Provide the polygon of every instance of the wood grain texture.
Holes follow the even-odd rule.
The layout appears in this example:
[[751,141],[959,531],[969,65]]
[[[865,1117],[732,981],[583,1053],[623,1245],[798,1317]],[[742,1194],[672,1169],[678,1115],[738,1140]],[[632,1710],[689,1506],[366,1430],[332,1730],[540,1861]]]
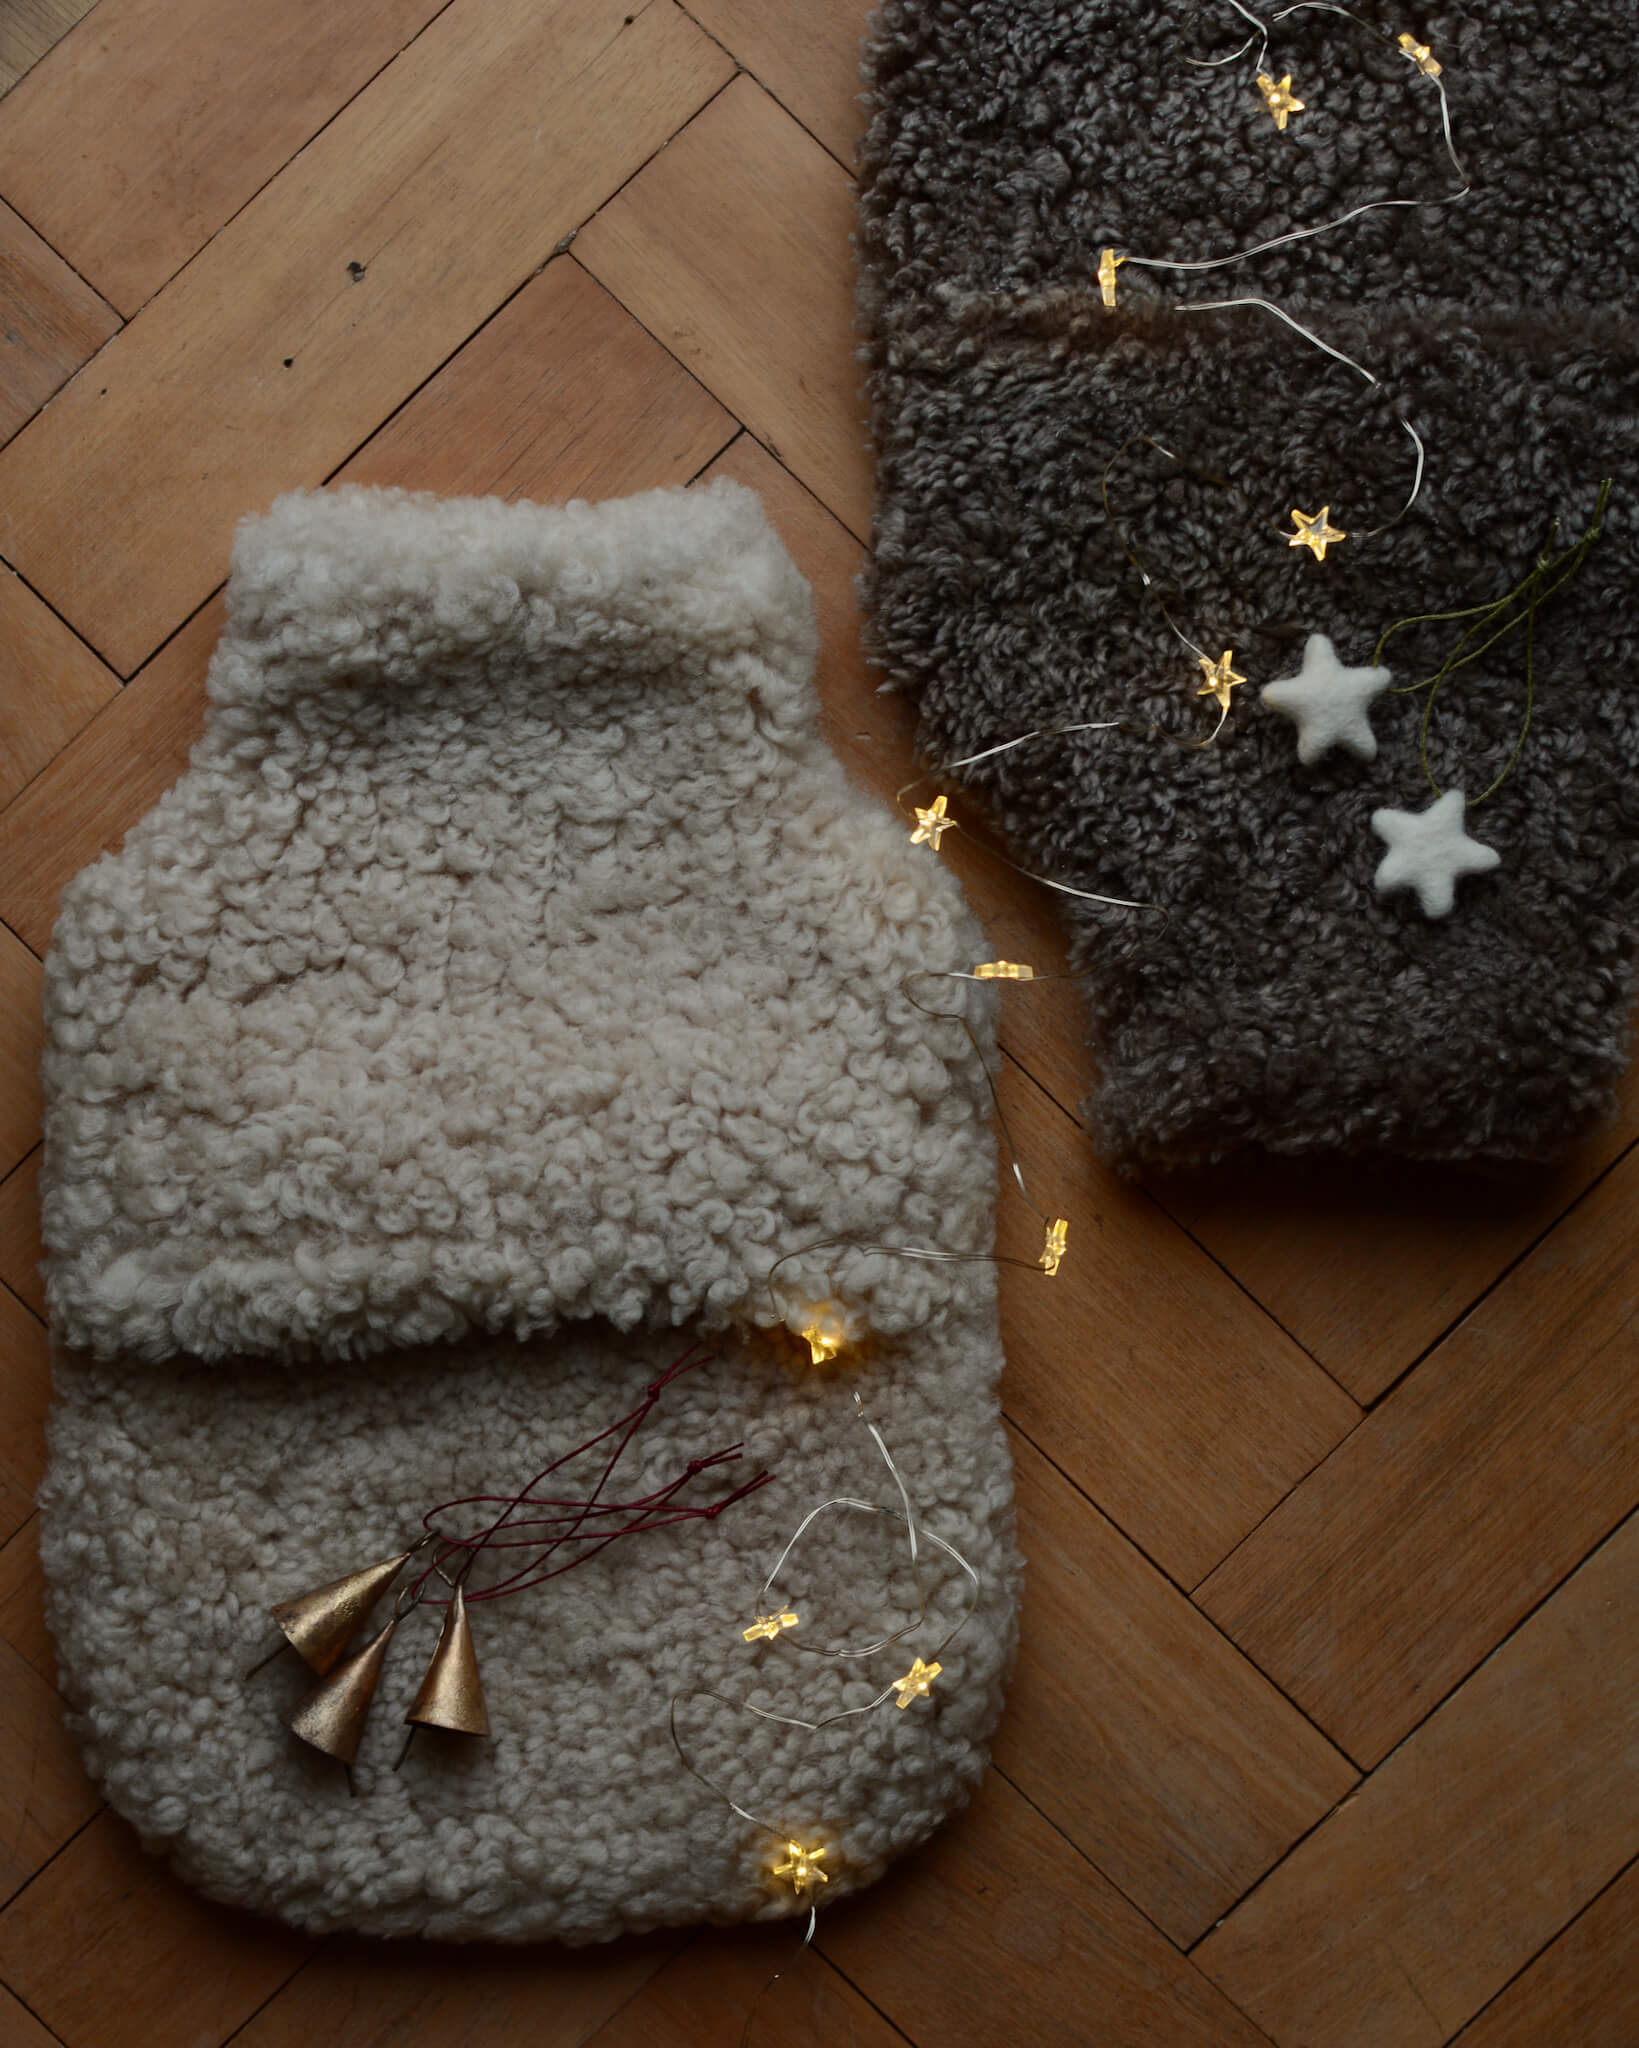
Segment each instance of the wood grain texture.
[[242,211],[101,353],[94,377],[80,376],[0,454],[0,548],[122,675],[130,672],[222,579],[233,520],[288,486],[319,483],[529,275],[729,75],[729,60],[667,0],[656,0],[626,23],[621,0],[457,0]]
[[1632,2048],[1639,2039],[1639,1864],[1630,1865],[1457,2039],[1461,2048],[1548,2048],[1561,2043],[1573,2048]]
[[[1003,1105],[1036,1202],[1075,1220],[1070,1255],[1056,1280],[1004,1266],[1000,1288],[1009,1364],[1003,1396],[1010,1416],[1143,1549],[1186,1587],[1210,1570],[1357,1421],[1359,1410],[1145,1194],[1100,1167],[1079,1127],[1015,1069],[1001,1077]],[[835,519],[754,441],[744,440],[710,468],[759,490],[776,526],[815,589],[823,635],[819,677],[828,732],[855,778],[885,797],[905,777],[895,745],[904,707],[880,696],[860,654],[852,582],[858,548]],[[985,908],[990,943],[1009,946],[1037,917],[1030,883],[994,868]],[[1042,1228],[1004,1177],[999,1202],[1000,1248],[1034,1263]],[[1029,1035],[1035,990],[1003,992],[1002,1039],[1030,1059],[1041,1041]]]
[[[532,281],[344,467],[339,480],[479,495],[604,496],[687,481],[734,433],[734,422],[572,259],[558,259]],[[204,721],[206,668],[221,628],[221,603],[213,599],[18,801],[0,815],[0,916],[40,951],[47,943],[62,888],[85,864],[112,847],[180,774]]]
[[0,647],[5,650],[4,668],[0,668],[0,804],[6,804],[118,693],[118,680],[16,575],[0,567]]
[[0,103],[0,189],[72,266],[126,316],[135,312],[438,12],[445,0],[359,0],[342,7],[325,0],[286,0],[278,7],[222,6],[219,0],[101,0],[94,17]]
[[1358,1773],[1032,1446],[1014,1440],[1020,1546],[1027,1563],[1019,1658],[996,1751],[997,1766],[1180,1947],[1193,1943],[1354,1786]]
[[1410,1162],[1234,1163],[1211,1175],[1176,1176],[1152,1182],[1157,1197],[1360,1402],[1375,1402],[1639,1136],[1639,1072],[1630,1071],[1621,1084],[1616,1117],[1587,1138],[1557,1167],[1461,1167]]
[[40,965],[34,954],[7,930],[0,930],[0,1174],[9,1173],[38,1140],[40,1121],[38,1065],[42,1033],[40,1010]]
[[799,1939],[788,1925],[773,1929],[704,1932],[659,1971],[588,2043],[586,2048],[704,2048],[704,2044],[739,2042],[746,2024],[756,2048],[814,2048],[817,2043],[847,2043],[852,2048],[899,2048],[905,2039],[820,1954],[799,1952]]
[[0,200],[0,444],[11,439],[120,326],[119,317],[12,208]]
[[44,1585],[39,1556],[37,1515],[33,1515],[0,1549],[0,1636],[53,1688],[58,1684],[54,1648],[44,1617]]
[[740,431],[732,417],[569,255],[554,260],[491,320],[343,469],[337,481],[397,485],[455,495],[495,495],[546,501],[619,496],[638,490],[686,483]]
[[681,1943],[674,1934],[577,1951],[541,1946],[519,1950],[482,1945],[447,1947],[416,1943],[333,1942],[300,1969],[235,2038],[235,2048],[310,2048],[313,2043],[342,2039],[355,2048],[498,2048],[527,2042],[530,2048],[581,2048],[610,2016],[634,1997]]
[[0,1915],[0,1976],[70,2048],[216,2048],[293,1975],[314,1944],[274,1923],[230,1912],[187,1893],[158,1861],[144,1854],[128,1826],[104,1809]]
[[[1009,1364],[1005,1401],[1009,1417],[1135,1542],[1184,1588],[1192,1586],[1247,1535],[1358,1423],[1357,1407],[1139,1191],[1099,1166],[1078,1127],[1031,1080],[1004,1072],[1000,1093],[1013,1141],[1029,1167],[1033,1196],[1049,1213],[1075,1219],[1069,1255],[1053,1281],[1015,1266],[1002,1267],[1000,1296]],[[1041,1227],[1005,1185],[997,1219],[1000,1250],[1032,1262],[1041,1249]]]
[[44,1428],[49,1399],[49,1348],[43,1326],[10,1291],[0,1287],[0,1542],[12,1537],[33,1514],[33,1496],[43,1473],[45,1458]]
[[96,1812],[100,1803],[62,1726],[61,1702],[52,1686],[10,1645],[0,1640],[0,1904],[13,1897]]
[[1639,1500],[1639,1268],[1634,1258],[1639,1160],[1627,1158],[1534,1253],[1198,1591],[1201,1606],[1359,1763],[1376,1764]]
[[11,1289],[37,1316],[45,1317],[44,1283],[39,1265],[44,1252],[40,1237],[38,1190],[40,1148],[36,1146],[0,1185],[0,1282]]
[[859,537],[868,532],[872,489],[852,328],[852,186],[834,159],[751,79],[740,78],[592,221],[576,240],[575,255]]
[[[210,602],[0,816],[0,918],[41,954],[46,949],[63,886],[85,865],[120,842],[125,832],[179,776],[204,723],[206,668],[223,623],[219,599]],[[6,959],[4,937],[0,935],[0,968]],[[5,980],[0,973],[0,1009],[4,1002]]]
[[1625,1523],[1534,1616],[1194,1953],[1199,1964],[1285,2048],[1438,2048],[1629,1860],[1639,1828],[1639,1516]]
[[0,2040],[9,2048],[61,2048],[61,2044],[22,2004],[0,1986]]
[[1094,2043],[1103,2048],[1266,2048],[1261,2036],[1231,2004],[1004,1780],[990,1772],[968,1811],[864,1898],[845,1902],[822,1917],[817,1945],[881,2012],[913,2041],[997,2048],[1009,2043]]
[[861,45],[873,0],[838,0],[838,4],[815,6],[812,0],[687,0],[690,15],[730,50],[742,65],[846,166],[851,168],[865,120],[861,75]]
[[97,4],[97,0],[0,0],[0,95],[8,91]]

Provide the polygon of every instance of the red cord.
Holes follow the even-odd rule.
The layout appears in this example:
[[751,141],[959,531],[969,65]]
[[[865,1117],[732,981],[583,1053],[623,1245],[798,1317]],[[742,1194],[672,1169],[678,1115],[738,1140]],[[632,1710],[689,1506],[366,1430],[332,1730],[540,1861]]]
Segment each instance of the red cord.
[[[691,1461],[678,1477],[650,1494],[630,1501],[603,1501],[601,1497],[627,1447],[666,1389],[678,1377],[713,1358],[696,1344],[688,1349],[651,1383],[638,1407],[538,1472],[522,1491],[512,1496],[481,1494],[440,1503],[423,1517],[423,1526],[439,1539],[434,1559],[411,1585],[417,1599],[428,1582],[457,1551],[466,1553],[454,1581],[461,1585],[485,1549],[528,1549],[536,1554],[507,1577],[466,1597],[471,1605],[521,1592],[575,1568],[621,1538],[689,1520],[711,1520],[767,1483],[773,1476],[765,1470],[724,1498],[702,1506],[679,1505],[674,1497],[695,1476],[741,1457],[739,1443]],[[619,1438],[589,1499],[537,1498],[535,1489],[559,1469],[619,1433]],[[503,1510],[489,1525],[469,1537],[447,1537],[435,1527],[438,1518],[460,1508],[498,1506]],[[584,1532],[587,1521],[617,1515],[636,1517],[616,1529]],[[501,1538],[502,1528],[541,1529],[567,1523],[556,1535]],[[586,1545],[566,1563],[540,1570],[563,1544]],[[562,1509],[562,1513],[536,1516],[515,1523],[513,1518],[525,1507]]]

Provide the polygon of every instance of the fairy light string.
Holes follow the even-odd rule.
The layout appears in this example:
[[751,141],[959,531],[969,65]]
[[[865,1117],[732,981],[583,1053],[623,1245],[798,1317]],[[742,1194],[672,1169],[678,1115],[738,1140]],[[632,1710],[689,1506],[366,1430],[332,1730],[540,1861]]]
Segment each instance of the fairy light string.
[[[857,1391],[852,1395],[854,1416],[866,1427],[899,1495],[897,1507],[844,1494],[831,1497],[809,1510],[779,1555],[753,1602],[759,1609],[767,1602],[798,1542],[821,1517],[840,1510],[878,1516],[904,1523],[910,1568],[917,1591],[918,1612],[910,1622],[864,1645],[817,1645],[780,1632],[764,1638],[742,1630],[748,1641],[765,1640],[782,1652],[796,1651],[837,1666],[868,1660],[920,1632],[933,1605],[923,1563],[929,1545],[947,1557],[966,1578],[968,1593],[961,1612],[927,1653],[916,1653],[909,1670],[888,1681],[868,1702],[813,1718],[760,1706],[749,1699],[737,1699],[713,1687],[684,1686],[671,1695],[667,1728],[681,1766],[738,1817],[771,1839],[770,1876],[788,1885],[799,1903],[832,1878],[824,1866],[831,1845],[745,1803],[698,1764],[688,1751],[678,1719],[685,1702],[704,1699],[769,1723],[813,1733],[876,1712],[892,1700],[902,1707],[929,1697],[950,1650],[977,1610],[983,1587],[976,1569],[956,1547],[923,1525],[900,1468]],[[810,1903],[810,1936],[817,1899]]]
[[1406,60],[1419,77],[1433,84],[1439,100],[1442,145],[1459,183],[1455,191],[1427,199],[1391,199],[1368,202],[1324,223],[1287,232],[1228,256],[1192,261],[1178,261],[1113,254],[1117,262],[1133,260],[1141,267],[1183,270],[1205,270],[1241,261],[1289,243],[1329,233],[1373,211],[1394,208],[1449,205],[1465,197],[1473,187],[1456,147],[1443,69],[1430,48],[1406,32],[1395,33],[1368,21],[1335,0],[1297,0],[1264,20],[1237,0],[1227,1],[1254,32],[1228,56],[1212,59],[1190,57],[1185,60],[1200,69],[1217,69],[1235,64],[1257,45],[1253,68],[1257,90],[1268,106],[1271,86],[1283,97],[1289,97],[1290,73],[1276,85],[1268,76],[1270,36],[1275,27],[1301,13],[1325,13],[1344,19]]

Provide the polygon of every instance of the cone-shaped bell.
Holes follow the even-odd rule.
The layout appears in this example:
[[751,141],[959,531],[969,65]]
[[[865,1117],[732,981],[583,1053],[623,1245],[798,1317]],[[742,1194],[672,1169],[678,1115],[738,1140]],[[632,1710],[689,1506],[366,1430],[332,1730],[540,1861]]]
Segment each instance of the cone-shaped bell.
[[355,1759],[387,1650],[398,1622],[394,1616],[367,1647],[341,1663],[322,1683],[305,1697],[291,1718],[290,1727],[303,1741],[350,1766]]
[[462,1590],[458,1584],[446,1615],[440,1637],[415,1699],[405,1719],[409,1723],[487,1737],[489,1729],[482,1687]]
[[331,1671],[378,1601],[397,1576],[411,1553],[405,1552],[352,1573],[322,1587],[279,1604],[271,1610],[274,1620],[309,1666],[321,1676]]

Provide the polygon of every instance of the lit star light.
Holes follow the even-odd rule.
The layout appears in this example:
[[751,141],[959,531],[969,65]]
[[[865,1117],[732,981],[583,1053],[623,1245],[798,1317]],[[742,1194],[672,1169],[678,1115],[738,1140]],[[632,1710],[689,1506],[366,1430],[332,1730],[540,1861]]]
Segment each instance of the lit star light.
[[786,1841],[787,1862],[774,1866],[774,1876],[789,1879],[796,1896],[803,1897],[815,1884],[823,1884],[829,1881],[827,1873],[818,1867],[827,1853],[824,1847],[806,1849],[796,1841]]
[[1117,255],[1111,246],[1101,250],[1097,271],[1097,277],[1104,306],[1110,308],[1115,307],[1117,286],[1116,271],[1126,259]]
[[1044,1248],[1039,1260],[1040,1267],[1048,1277],[1056,1276],[1067,1246],[1067,1220],[1059,1217],[1048,1226]]
[[1206,681],[1196,695],[1215,697],[1223,711],[1227,712],[1230,707],[1231,690],[1247,682],[1246,678],[1233,669],[1233,649],[1225,649],[1220,659],[1215,662],[1203,655],[1197,659]]
[[952,827],[955,821],[947,816],[947,800],[944,794],[938,794],[929,807],[914,807],[917,824],[911,835],[911,844],[927,843],[934,852],[939,851],[942,834]]
[[780,1611],[758,1617],[754,1624],[742,1632],[744,1641],[748,1644],[762,1639],[775,1640],[783,1630],[797,1627],[798,1615],[790,1611]]
[[917,1656],[911,1670],[903,1677],[892,1682],[899,1695],[897,1706],[901,1709],[907,1708],[915,1698],[929,1696],[933,1679],[940,1674],[943,1666],[939,1663],[926,1664]]
[[1398,37],[1398,43],[1401,50],[1423,75],[1433,77],[1441,75],[1442,66],[1433,58],[1429,45],[1418,43],[1410,33],[1402,32]]
[[1269,75],[1260,73],[1257,78],[1257,85],[1266,106],[1275,121],[1277,128],[1285,132],[1291,113],[1304,110],[1305,104],[1291,93],[1292,75],[1287,73],[1278,83]]
[[844,1340],[842,1331],[835,1321],[827,1317],[818,1317],[799,1333],[810,1347],[811,1363],[816,1366],[826,1363],[835,1358],[842,1348]]
[[1289,547],[1309,547],[1318,561],[1324,561],[1328,546],[1343,541],[1347,536],[1344,531],[1331,526],[1329,522],[1329,505],[1325,505],[1316,515],[1309,515],[1294,507],[1289,516],[1298,530],[1286,540]]
[[1034,969],[1029,965],[998,960],[977,964],[973,970],[974,978],[980,980],[994,980],[1003,979],[1019,981],[1034,980]]

